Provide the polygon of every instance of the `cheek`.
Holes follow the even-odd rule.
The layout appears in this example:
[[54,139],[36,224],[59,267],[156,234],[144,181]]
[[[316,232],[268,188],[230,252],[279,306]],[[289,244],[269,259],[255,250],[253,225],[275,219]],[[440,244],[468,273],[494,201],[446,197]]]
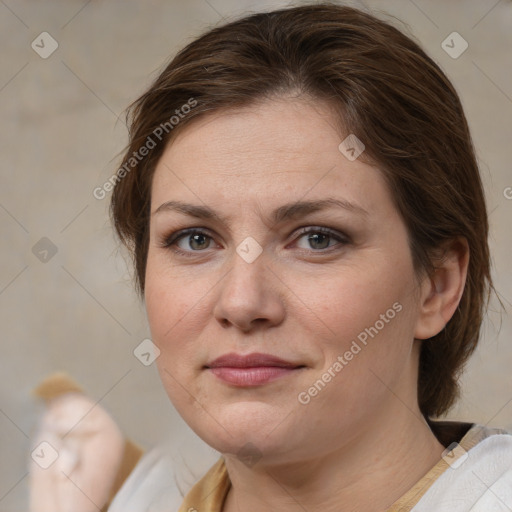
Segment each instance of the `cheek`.
[[[387,375],[405,364],[412,344],[415,316],[415,307],[412,294],[413,273],[407,262],[401,264],[388,258],[387,263],[383,254],[378,265],[367,265],[341,269],[324,276],[316,276],[314,280],[303,277],[296,280],[296,296],[308,298],[301,307],[303,311],[297,317],[302,324],[303,329],[311,332],[311,336],[319,341],[317,347],[322,353],[322,366],[324,370],[332,366],[338,357],[346,354],[347,366],[343,373],[360,372],[360,368],[372,368]],[[351,370],[346,372],[349,365]]]
[[152,334],[157,345],[165,346],[168,339],[173,337],[174,332],[181,321],[185,320],[199,299],[192,281],[182,279],[174,274],[165,262],[149,255],[146,270],[145,293],[145,306]]
[[163,264],[158,265],[148,257],[148,264],[146,274],[145,305],[153,343],[158,347],[161,355],[155,360],[167,393],[177,400],[180,393],[180,384],[189,387],[205,357],[205,345],[196,342],[201,336],[207,317],[207,312],[204,306],[207,302],[205,288],[189,277],[178,275],[170,270],[168,266]]
[[[292,280],[292,275],[288,280],[294,283],[292,287],[295,295],[301,299],[297,303],[309,320],[314,319],[314,324],[320,326],[322,333],[328,337],[346,339],[347,335],[354,336],[377,321],[380,314],[384,314],[402,295],[407,284],[403,282],[408,277],[404,275],[401,283],[389,275],[386,268],[369,265],[365,266],[340,268],[323,275],[297,276]],[[389,314],[393,315],[394,311]]]
[[174,281],[169,280],[165,274],[153,272],[153,267],[148,267],[146,282],[145,298],[146,310],[153,343],[157,346],[160,351],[159,357],[155,361],[164,388],[171,401],[182,416],[186,416],[187,412],[194,410],[194,400],[191,394],[184,390],[192,390],[191,381],[191,368],[197,365],[198,347],[190,339],[194,328],[190,323],[196,316],[190,313],[194,303],[193,298],[189,298],[182,287]]

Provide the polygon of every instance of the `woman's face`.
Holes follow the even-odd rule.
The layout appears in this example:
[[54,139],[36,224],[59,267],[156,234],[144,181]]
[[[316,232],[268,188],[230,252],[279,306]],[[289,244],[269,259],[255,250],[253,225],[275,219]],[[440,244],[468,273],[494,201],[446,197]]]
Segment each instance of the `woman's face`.
[[164,152],[154,173],[145,298],[152,339],[161,352],[156,362],[167,393],[180,414],[200,437],[220,452],[244,455],[248,451],[271,460],[297,460],[343,448],[360,434],[415,410],[416,398],[418,343],[413,340],[421,322],[418,293],[405,226],[395,207],[380,171],[356,159],[351,161],[338,148],[342,141],[327,106],[294,98],[263,102],[249,108],[209,115],[188,125]]

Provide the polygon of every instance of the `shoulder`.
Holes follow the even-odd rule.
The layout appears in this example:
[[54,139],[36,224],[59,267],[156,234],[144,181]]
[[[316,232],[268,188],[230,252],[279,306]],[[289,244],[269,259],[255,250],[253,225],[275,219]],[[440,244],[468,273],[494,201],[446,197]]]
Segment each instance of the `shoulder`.
[[161,447],[157,447],[145,454],[126,480],[109,507],[107,512],[139,512],[146,511],[150,505],[154,507],[164,498],[170,506],[169,510],[177,510],[183,498],[176,482],[176,463],[167,451]]
[[425,494],[418,504],[413,508],[413,512],[425,512],[433,510],[437,512],[493,512],[510,511],[512,507],[512,432],[506,430],[474,424],[466,433],[459,443],[452,443],[447,449],[443,457],[449,465],[447,469],[436,481]]
[[185,496],[196,484],[201,475],[205,474],[213,464],[218,462],[219,454],[197,439],[192,442],[186,440],[179,443],[174,440],[167,440],[146,453],[140,460],[128,477],[110,505],[108,512],[145,512],[149,510],[153,512],[166,512],[179,509]]

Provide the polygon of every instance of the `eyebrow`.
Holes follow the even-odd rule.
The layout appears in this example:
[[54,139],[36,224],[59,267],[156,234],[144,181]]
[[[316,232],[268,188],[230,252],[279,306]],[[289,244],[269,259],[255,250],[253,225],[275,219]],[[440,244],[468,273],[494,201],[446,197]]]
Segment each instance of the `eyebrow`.
[[[335,207],[341,208],[366,217],[370,214],[362,207],[346,200],[335,198],[327,198],[321,200],[299,201],[293,202],[280,206],[271,213],[270,221],[277,224],[284,221],[299,218],[315,212]],[[161,212],[174,211],[200,219],[213,219],[224,223],[228,219],[218,214],[208,206],[203,206],[186,203],[180,201],[172,200],[160,205],[152,214],[152,216]]]

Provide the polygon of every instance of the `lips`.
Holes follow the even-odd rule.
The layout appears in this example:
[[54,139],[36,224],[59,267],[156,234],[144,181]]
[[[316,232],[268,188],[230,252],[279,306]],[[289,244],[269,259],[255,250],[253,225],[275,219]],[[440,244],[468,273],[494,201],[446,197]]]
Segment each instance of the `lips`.
[[283,377],[291,375],[304,367],[304,365],[294,363],[268,354],[254,353],[246,355],[240,355],[235,353],[231,353],[222,356],[207,364],[204,368],[210,371],[213,375],[226,383],[241,387],[259,386]]
[[242,368],[267,367],[295,368],[296,367],[301,366],[274,356],[266,354],[256,353],[245,355],[239,355],[235,353],[231,353],[222,356],[216,359],[207,365],[205,365],[209,368],[233,367]]

